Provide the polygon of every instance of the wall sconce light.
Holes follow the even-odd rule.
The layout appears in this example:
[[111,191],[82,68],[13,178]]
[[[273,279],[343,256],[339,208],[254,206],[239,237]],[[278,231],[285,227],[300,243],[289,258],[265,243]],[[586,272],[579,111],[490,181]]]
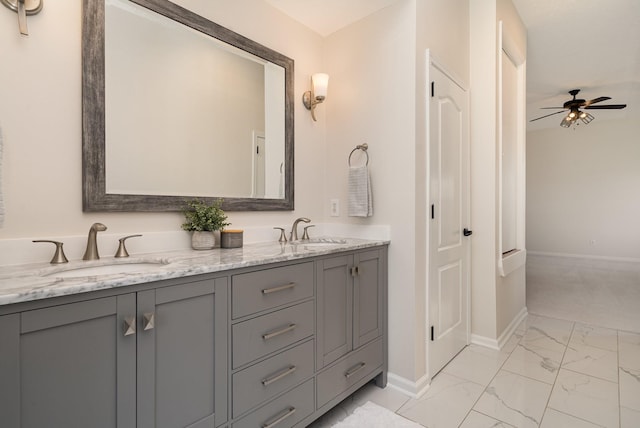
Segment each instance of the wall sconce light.
[[27,19],[27,15],[34,15],[40,12],[43,7],[43,0],[0,0],[1,3],[11,10],[18,13],[18,18],[19,30],[22,35],[28,36]]
[[311,111],[311,114],[314,121],[317,121],[315,114],[315,107],[326,99],[329,75],[324,73],[317,73],[311,76],[311,91],[306,91],[303,95],[303,103],[306,108]]

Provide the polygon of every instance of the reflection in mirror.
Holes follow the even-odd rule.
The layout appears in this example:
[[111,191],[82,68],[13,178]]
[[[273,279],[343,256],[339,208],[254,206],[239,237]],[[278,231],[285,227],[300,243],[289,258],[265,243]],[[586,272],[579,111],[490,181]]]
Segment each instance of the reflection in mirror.
[[84,210],[89,211],[165,211],[182,209],[185,200],[192,198],[223,198],[226,210],[260,210],[293,209],[293,138],[292,85],[293,61],[165,0],[85,0],[85,20],[83,28],[83,136]]

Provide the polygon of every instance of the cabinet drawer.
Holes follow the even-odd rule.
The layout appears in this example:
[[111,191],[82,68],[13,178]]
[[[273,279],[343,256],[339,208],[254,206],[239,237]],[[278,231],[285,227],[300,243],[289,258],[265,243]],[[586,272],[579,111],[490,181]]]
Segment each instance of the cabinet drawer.
[[237,324],[232,327],[232,353],[233,368],[237,368],[258,358],[278,350],[312,335],[314,331],[314,307],[313,300],[305,303],[300,304],[246,321]]
[[382,366],[383,362],[383,351],[382,340],[377,340],[352,353],[332,367],[317,376],[317,407],[319,408],[325,404],[334,397],[362,379]]
[[232,318],[237,318],[248,315],[313,296],[313,282],[314,272],[313,261],[294,265],[262,270],[253,272],[235,275],[232,278]]
[[314,411],[313,394],[314,385],[312,378],[310,380],[299,386],[268,404],[260,408],[233,424],[233,428],[254,428],[258,427],[271,428],[289,428],[308,416]]
[[256,405],[267,400],[299,383],[314,374],[314,344],[312,340],[298,346],[245,369],[233,375],[233,415],[236,417]]

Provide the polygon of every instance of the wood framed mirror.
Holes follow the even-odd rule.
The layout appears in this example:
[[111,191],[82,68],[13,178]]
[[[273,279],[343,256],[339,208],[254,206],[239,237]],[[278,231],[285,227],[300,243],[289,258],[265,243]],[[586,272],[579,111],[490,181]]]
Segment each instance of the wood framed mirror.
[[221,198],[223,209],[230,211],[294,210],[294,122],[293,91],[294,61],[287,57],[166,0],[84,0],[82,38],[83,88],[83,211],[178,211],[184,208],[185,201],[196,198],[211,202]]

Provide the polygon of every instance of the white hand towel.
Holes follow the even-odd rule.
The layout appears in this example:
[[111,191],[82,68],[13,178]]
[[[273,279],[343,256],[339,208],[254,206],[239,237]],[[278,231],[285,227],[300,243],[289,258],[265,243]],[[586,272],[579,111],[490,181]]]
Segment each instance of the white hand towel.
[[367,166],[360,166],[358,167],[350,167],[348,177],[348,215],[354,217],[369,217],[373,215],[373,209],[371,188],[368,169]]

